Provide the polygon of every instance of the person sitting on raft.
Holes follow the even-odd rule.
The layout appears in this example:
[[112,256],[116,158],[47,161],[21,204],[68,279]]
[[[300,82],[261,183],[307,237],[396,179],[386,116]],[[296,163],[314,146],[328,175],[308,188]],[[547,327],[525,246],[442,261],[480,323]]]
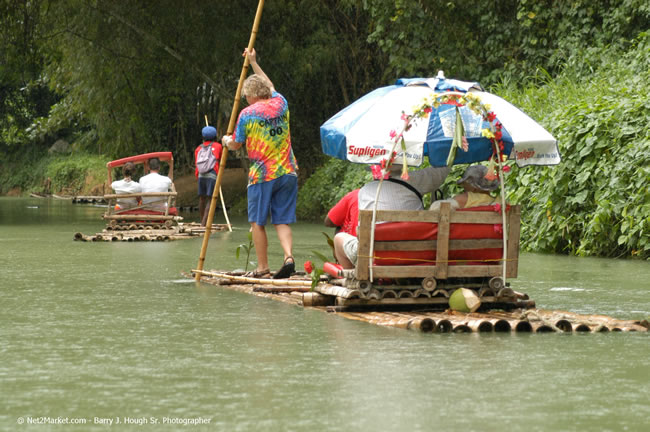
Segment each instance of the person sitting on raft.
[[498,188],[499,184],[498,177],[491,180],[486,179],[488,172],[487,166],[482,165],[471,165],[465,171],[463,176],[456,182],[464,188],[463,192],[449,199],[436,201],[430,206],[430,210],[439,211],[442,202],[450,202],[452,210],[473,207],[493,205],[497,199],[489,193]]
[[[143,193],[164,192],[168,192],[173,190],[173,184],[171,179],[167,176],[160,175],[159,171],[161,167],[160,160],[156,157],[149,159],[148,162],[150,173],[140,178],[140,182]],[[147,205],[148,209],[152,209],[158,211],[165,211],[167,204],[167,197],[146,197],[141,201]]]
[[[112,182],[111,187],[115,192],[117,194],[133,194],[142,192],[142,189],[140,185],[137,181],[132,180],[132,176],[135,171],[135,164],[132,162],[126,162],[122,168],[123,179]],[[115,210],[121,210],[135,207],[139,204],[139,200],[136,196],[131,198],[119,198],[116,203]]]
[[[377,201],[377,210],[424,210],[422,199],[422,195],[426,193],[434,193],[442,184],[450,171],[450,167],[436,167],[430,166],[420,170],[411,171],[407,180],[400,179],[401,166],[393,165],[390,169],[389,177],[384,179]],[[355,268],[357,260],[358,238],[348,233],[340,232],[334,237],[335,255],[345,270]],[[379,181],[377,179],[366,184],[358,192],[358,210],[372,210],[375,205],[375,199]]]

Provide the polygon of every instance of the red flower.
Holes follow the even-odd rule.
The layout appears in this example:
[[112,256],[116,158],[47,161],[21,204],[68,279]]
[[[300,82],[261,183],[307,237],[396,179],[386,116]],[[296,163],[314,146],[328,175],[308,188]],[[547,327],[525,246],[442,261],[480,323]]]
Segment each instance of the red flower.
[[500,234],[504,233],[503,232],[503,229],[502,225],[498,224],[494,224],[493,227],[494,232]]
[[494,203],[495,211],[496,212],[500,212],[501,210],[501,204],[497,203],[495,205]]
[[502,132],[499,130],[497,130],[494,134],[495,139],[500,140],[502,139]]
[[306,273],[309,274],[311,274],[313,270],[313,266],[311,262],[312,261],[306,261],[304,264],[304,268]]
[[427,107],[423,109],[423,112],[427,114],[431,113],[432,112],[432,108],[428,106]]
[[511,166],[505,165],[503,167],[503,172],[506,173],[510,172],[511,168],[509,167]]
[[496,114],[492,113],[494,112],[489,112],[487,115],[488,120],[489,122],[493,122],[496,118]]

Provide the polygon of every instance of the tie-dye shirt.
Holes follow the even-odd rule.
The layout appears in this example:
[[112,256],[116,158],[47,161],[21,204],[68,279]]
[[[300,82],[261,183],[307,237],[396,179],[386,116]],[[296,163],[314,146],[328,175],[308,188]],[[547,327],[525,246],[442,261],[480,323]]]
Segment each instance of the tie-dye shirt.
[[243,109],[239,115],[238,121],[235,129],[234,140],[239,143],[245,143],[250,163],[248,186],[255,184],[272,180],[287,174],[295,175],[298,168],[292,149],[289,126],[289,113],[288,104],[285,98],[277,92],[273,92],[271,99],[259,101]]

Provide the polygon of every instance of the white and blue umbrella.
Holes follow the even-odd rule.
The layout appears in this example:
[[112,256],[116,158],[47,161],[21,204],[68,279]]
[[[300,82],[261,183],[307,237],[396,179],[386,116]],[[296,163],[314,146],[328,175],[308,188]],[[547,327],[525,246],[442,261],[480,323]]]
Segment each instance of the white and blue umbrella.
[[[445,79],[440,72],[437,78],[424,78],[398,79],[395,85],[379,88],[360,98],[325,122],[320,129],[322,148],[325,154],[352,162],[374,164],[386,158],[393,147],[391,136],[400,131],[404,124],[402,114],[411,115],[428,98],[447,92],[458,94],[470,92],[477,96],[483,105],[490,105],[490,111],[496,114],[496,120],[502,124],[503,153],[515,160],[518,166],[535,165],[556,165],[561,161],[556,139],[540,125],[516,107],[498,96],[485,92],[478,83]],[[419,166],[426,155],[433,166],[446,166],[454,134],[457,107],[453,104],[442,104],[425,117],[411,123],[411,128],[404,133],[407,163],[413,166]],[[488,160],[494,154],[491,140],[482,136],[482,130],[490,127],[489,123],[466,106],[461,106],[459,110],[468,144],[468,151],[457,150],[454,164],[479,162]],[[405,152],[398,145],[396,162],[401,162]]]

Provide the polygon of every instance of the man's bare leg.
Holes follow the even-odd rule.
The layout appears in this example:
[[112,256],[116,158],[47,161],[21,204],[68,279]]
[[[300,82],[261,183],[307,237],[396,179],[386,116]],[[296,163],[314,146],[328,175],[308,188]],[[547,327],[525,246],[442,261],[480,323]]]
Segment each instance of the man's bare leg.
[[275,226],[280,244],[283,250],[285,261],[288,257],[292,257],[292,232],[290,226],[287,224],[279,224]]
[[257,267],[257,271],[265,271],[269,269],[267,250],[268,248],[268,241],[265,226],[257,224],[253,222],[251,223],[253,242],[254,242],[256,254],[258,262]]
[[345,237],[338,235],[337,234],[334,238],[335,255],[338,260],[340,265],[345,269],[354,269],[355,265],[351,262],[345,253],[343,246],[345,242]]

